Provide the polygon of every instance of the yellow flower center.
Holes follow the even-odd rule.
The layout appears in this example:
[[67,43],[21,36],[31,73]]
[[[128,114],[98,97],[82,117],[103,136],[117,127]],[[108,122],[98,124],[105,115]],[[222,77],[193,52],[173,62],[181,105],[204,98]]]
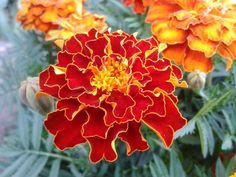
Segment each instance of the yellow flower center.
[[115,88],[120,90],[121,91],[125,91],[128,85],[129,77],[130,79],[130,75],[131,74],[127,73],[128,63],[127,59],[122,58],[118,58],[118,60],[111,59],[109,56],[105,62],[104,60],[104,62],[100,69],[93,67],[92,70],[94,74],[94,77],[92,78],[91,85],[97,87],[98,89],[102,89],[102,91],[105,91],[110,92]]

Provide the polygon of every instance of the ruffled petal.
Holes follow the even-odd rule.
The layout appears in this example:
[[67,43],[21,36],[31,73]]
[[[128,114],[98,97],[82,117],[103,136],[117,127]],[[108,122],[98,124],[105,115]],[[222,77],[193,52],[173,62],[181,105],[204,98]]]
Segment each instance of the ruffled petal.
[[[69,121],[69,123],[68,127],[65,128],[57,133],[54,139],[54,142],[58,149],[60,150],[64,150],[69,148],[73,148],[75,146],[86,142],[86,140],[82,135],[82,126],[87,120],[87,114],[83,111],[76,115],[76,117],[71,121]],[[75,131],[76,130],[78,131]]]
[[167,148],[169,148],[171,145],[173,141],[174,135],[175,132],[181,128],[186,125],[187,121],[182,116],[175,105],[175,104],[170,98],[166,96],[165,98],[166,106],[166,115],[163,117],[161,117],[155,114],[148,114],[143,118],[143,122],[155,132],[161,139]]
[[117,158],[117,154],[115,146],[115,142],[118,135],[123,132],[127,130],[127,124],[123,124],[119,125],[117,124],[111,129],[110,129],[107,135],[107,138],[105,139],[97,137],[95,137],[87,138],[88,142],[90,146],[90,155],[89,155],[91,163],[96,163],[100,162],[103,158],[110,162],[112,162],[116,160]]
[[87,107],[86,112],[88,115],[88,120],[85,125],[84,123],[83,130],[83,136],[86,137],[92,137],[97,136],[102,138],[106,138],[107,137],[107,133],[110,127],[105,125],[105,123],[104,119],[105,113],[102,109],[94,108],[88,108]]
[[144,151],[148,150],[149,147],[146,140],[144,138],[141,133],[141,123],[131,122],[129,122],[128,125],[128,129],[127,131],[120,134],[119,135],[120,139],[125,142],[127,146],[127,155],[130,155],[137,151]]
[[70,89],[78,89],[82,88],[90,92],[94,90],[94,87],[91,86],[91,84],[90,80],[93,75],[93,74],[90,70],[82,71],[75,65],[72,64],[67,67],[66,78],[68,82],[68,85]]
[[128,108],[134,105],[135,105],[135,103],[133,99],[129,96],[117,91],[113,91],[110,96],[106,99],[106,102],[109,103],[113,106],[113,110],[114,116],[119,117],[121,117],[122,118],[125,114]]

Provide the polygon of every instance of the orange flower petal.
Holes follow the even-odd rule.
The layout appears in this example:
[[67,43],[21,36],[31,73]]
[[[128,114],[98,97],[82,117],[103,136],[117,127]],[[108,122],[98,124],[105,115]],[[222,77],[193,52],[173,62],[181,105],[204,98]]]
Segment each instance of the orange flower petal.
[[161,43],[173,44],[184,43],[186,40],[188,33],[188,32],[183,30],[177,29],[174,28],[168,25],[168,23],[164,22],[160,22],[162,23],[157,23],[152,25],[152,33],[157,37],[158,41],[163,42]]
[[199,70],[206,73],[210,72],[213,68],[213,65],[210,58],[208,58],[203,54],[205,53],[189,50],[184,60],[184,64],[183,62],[184,67],[187,72],[191,72],[197,70]]
[[189,35],[187,39],[188,39],[188,45],[190,49],[195,50],[201,52],[203,52],[204,53],[206,57],[211,57],[215,54],[218,44],[215,42],[210,41],[202,40],[199,38],[195,36],[191,35]]

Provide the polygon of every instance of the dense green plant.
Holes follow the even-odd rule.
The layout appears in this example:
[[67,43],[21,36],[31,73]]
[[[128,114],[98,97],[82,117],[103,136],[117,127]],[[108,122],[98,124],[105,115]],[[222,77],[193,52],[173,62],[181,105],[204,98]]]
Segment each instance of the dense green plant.
[[[8,130],[4,143],[0,147],[0,177],[34,177],[39,176],[44,177],[69,177],[73,176],[78,177],[96,177],[113,176],[118,177],[125,176],[140,177],[144,176],[163,177],[183,177],[187,176],[200,177],[208,177],[213,176],[214,168],[216,177],[228,177],[236,168],[236,156],[227,160],[221,160],[220,155],[226,156],[230,153],[236,153],[236,79],[236,66],[226,73],[223,61],[216,59],[220,56],[215,57],[216,68],[213,73],[209,75],[205,89],[201,91],[193,91],[191,88],[187,89],[180,89],[175,92],[179,95],[179,106],[183,113],[189,120],[188,125],[176,134],[176,140],[171,149],[165,149],[154,134],[145,129],[145,135],[149,140],[151,147],[149,151],[144,153],[136,153],[130,157],[127,157],[123,145],[119,150],[120,157],[116,162],[112,163],[102,162],[96,165],[91,165],[87,159],[88,151],[88,146],[80,146],[74,149],[61,152],[56,149],[52,143],[52,137],[43,129],[43,121],[44,117],[28,109],[21,104],[18,97],[18,89],[22,80],[26,79],[27,76],[36,76],[41,70],[55,59],[56,49],[52,44],[44,42],[42,36],[31,31],[23,31],[15,21],[15,15],[17,3],[15,2],[0,1],[1,5],[0,16],[0,40],[7,46],[6,51],[0,54],[0,112],[4,108],[11,112],[16,109],[16,120],[12,124],[12,128]],[[103,14],[107,16],[107,22],[112,30],[121,29],[129,33],[138,32],[140,38],[150,36],[150,26],[144,23],[144,15],[135,15],[131,9],[124,7],[120,1],[114,0],[88,0],[86,5],[88,9],[99,14]]]

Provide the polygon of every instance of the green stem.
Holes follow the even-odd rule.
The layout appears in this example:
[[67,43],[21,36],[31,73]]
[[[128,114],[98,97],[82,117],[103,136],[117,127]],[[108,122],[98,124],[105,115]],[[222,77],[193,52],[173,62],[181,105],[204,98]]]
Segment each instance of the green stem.
[[69,157],[65,157],[67,156],[52,153],[39,151],[29,150],[27,150],[24,152],[37,155],[41,155],[51,157],[60,159],[65,161],[72,162],[76,160],[76,159]]

